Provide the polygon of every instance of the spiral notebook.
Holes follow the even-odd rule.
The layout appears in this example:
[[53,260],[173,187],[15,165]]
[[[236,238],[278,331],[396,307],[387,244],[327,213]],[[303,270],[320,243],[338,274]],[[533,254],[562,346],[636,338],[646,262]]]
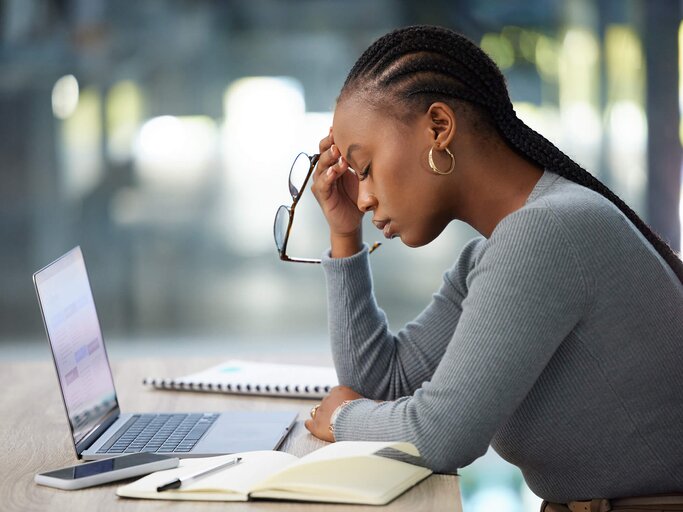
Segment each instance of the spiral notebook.
[[338,381],[334,368],[330,367],[252,362],[237,360],[229,360],[199,372],[176,378],[160,378],[148,377],[143,380],[143,384],[159,389],[185,390],[275,396],[315,398],[321,398],[327,395],[332,387],[337,385]]

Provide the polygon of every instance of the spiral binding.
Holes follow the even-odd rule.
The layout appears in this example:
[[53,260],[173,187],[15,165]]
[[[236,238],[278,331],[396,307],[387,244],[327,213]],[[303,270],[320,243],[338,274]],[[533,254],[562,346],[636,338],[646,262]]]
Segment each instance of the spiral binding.
[[329,385],[281,385],[242,383],[224,383],[198,382],[194,383],[171,379],[160,379],[149,377],[143,379],[143,384],[160,389],[185,390],[196,391],[223,392],[242,394],[250,394],[280,396],[305,396],[318,395],[322,393],[328,394],[331,389]]

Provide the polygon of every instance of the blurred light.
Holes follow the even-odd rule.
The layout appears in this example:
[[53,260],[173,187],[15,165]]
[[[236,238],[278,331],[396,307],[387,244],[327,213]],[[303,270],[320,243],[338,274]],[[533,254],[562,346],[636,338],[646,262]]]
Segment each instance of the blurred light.
[[683,260],[683,164],[681,170],[681,181],[682,183],[679,198],[680,196],[679,209],[679,217],[681,229],[680,239],[681,241],[681,248],[678,254]]
[[208,175],[211,165],[215,160],[217,149],[217,127],[211,118],[204,116],[188,116],[184,117],[163,116],[149,119],[141,128],[134,145],[134,162],[136,171],[142,185],[147,187],[186,195],[206,187]]
[[599,58],[599,46],[595,35],[584,28],[570,28],[565,34],[559,56],[559,96],[560,116],[563,128],[563,137],[562,146],[570,156],[586,168],[594,172],[600,169],[600,151],[602,135],[602,124],[598,110],[600,81]]
[[545,105],[539,106],[526,102],[514,102],[513,106],[518,117],[531,128],[541,134],[555,145],[560,145],[561,135],[561,126],[558,109],[553,105]]
[[599,56],[599,46],[596,36],[587,29],[579,28],[572,28],[566,31],[563,43],[564,48],[570,52],[574,60],[579,61],[583,61],[587,65],[591,65],[596,63]]
[[645,194],[647,183],[646,157],[647,151],[647,121],[643,107],[635,102],[625,100],[615,102],[608,107],[607,114],[607,127],[609,135],[608,154],[613,180],[612,187],[617,194],[636,211],[643,211]]
[[494,487],[485,487],[475,492],[463,507],[466,511],[479,512],[502,511],[511,512],[521,512],[521,501],[520,497],[514,490],[507,487],[496,486]]
[[81,199],[93,190],[100,182],[104,174],[102,156],[102,124],[101,101],[100,93],[94,88],[85,88],[80,94],[77,106],[70,116],[64,120],[61,126],[61,143],[58,148],[62,171],[62,185],[66,199]]
[[610,165],[616,182],[614,188],[631,207],[639,211],[642,207],[647,180],[645,156],[646,155],[647,125],[646,115],[642,107],[633,101],[617,101],[608,108],[609,149]]
[[[299,81],[286,77],[250,77],[237,80],[227,88],[224,94],[225,123],[223,129],[221,145],[225,170],[224,208],[223,219],[228,220],[225,235],[235,249],[245,254],[274,251],[272,224],[276,208],[282,202],[292,201],[287,190],[287,179],[290,166],[297,153],[312,146],[301,139],[305,110],[303,89]],[[300,227],[305,219],[297,217],[297,222]],[[327,128],[315,141],[322,138],[327,132]]]
[[626,100],[642,102],[644,98],[644,83],[645,77],[643,52],[637,32],[631,27],[619,25],[609,25],[605,32],[605,60],[608,82],[608,101],[615,101]]
[[543,79],[550,82],[557,80],[559,68],[559,57],[560,49],[558,44],[555,40],[541,34],[536,41],[535,54],[535,60],[537,68]]
[[605,117],[608,139],[607,154],[612,176],[612,189],[637,211],[643,211],[647,179],[646,164],[647,121],[644,108],[645,94],[644,57],[641,43],[637,32],[630,26],[614,24],[607,27],[605,33],[605,65],[607,73],[607,105]]
[[571,101],[575,100],[588,101],[597,100],[598,94],[599,71],[598,67],[599,45],[595,35],[584,29],[574,28],[567,31],[563,41],[559,59],[561,80],[560,89],[561,101]]
[[[679,130],[679,136],[681,144],[683,145],[683,22],[680,23],[678,34],[678,52],[679,60],[678,64],[679,76],[679,109],[680,113]],[[683,240],[682,236],[681,240]]]
[[52,104],[53,114],[60,119],[65,119],[71,116],[78,106],[79,96],[79,87],[77,79],[72,75],[67,75],[62,77],[54,84],[52,92]]
[[586,102],[574,102],[565,109],[562,113],[563,120],[566,124],[568,131],[568,137],[573,140],[582,145],[590,145],[600,140],[602,128],[601,120],[596,109],[590,104]]
[[503,35],[492,33],[486,33],[481,40],[481,47],[501,69],[506,69],[511,67],[514,63],[514,49],[509,39]]
[[[679,71],[679,111],[680,115],[679,128],[679,138],[682,145],[683,145],[683,22],[680,23],[678,34],[678,44],[679,46],[678,51],[679,61],[678,65]],[[681,171],[682,184],[680,194],[680,201],[679,212],[681,231],[680,241],[682,241],[681,246],[683,247],[683,165]],[[682,249],[679,254],[683,254],[683,249]]]
[[616,102],[609,108],[608,117],[608,124],[611,135],[622,149],[636,148],[643,149],[647,136],[647,123],[645,113],[642,107],[635,102],[627,101]]
[[304,121],[300,135],[301,141],[300,145],[301,149],[311,155],[318,153],[318,144],[321,139],[326,136],[333,121],[333,112],[305,112]]
[[142,91],[133,81],[120,81],[109,90],[106,100],[106,116],[107,152],[110,159],[117,163],[127,162],[132,155],[134,141],[142,118],[143,104]]
[[562,106],[560,110],[560,118],[563,132],[560,147],[573,159],[590,172],[594,173],[599,169],[600,161],[600,151],[602,132],[602,122],[597,110],[590,102],[579,102],[575,101]]
[[521,497],[522,501],[522,510],[530,512],[536,512],[541,510],[543,499],[534,494],[528,487],[524,482],[523,482],[520,488]]
[[539,40],[539,34],[530,30],[521,30],[519,37],[519,46],[521,55],[528,61],[532,63],[536,63],[536,56],[537,44]]

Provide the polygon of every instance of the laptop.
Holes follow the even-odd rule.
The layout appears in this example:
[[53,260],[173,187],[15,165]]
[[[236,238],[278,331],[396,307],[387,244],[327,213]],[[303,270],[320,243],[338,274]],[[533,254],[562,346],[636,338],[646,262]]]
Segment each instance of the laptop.
[[33,275],[33,279],[49,344],[51,349],[76,453],[79,459],[90,460],[112,457],[123,453],[152,452],[174,455],[180,457],[202,457],[247,451],[277,449],[290,431],[297,417],[297,412],[245,412],[241,411],[178,413],[122,413],[120,407],[82,252],[79,246],[75,248]]

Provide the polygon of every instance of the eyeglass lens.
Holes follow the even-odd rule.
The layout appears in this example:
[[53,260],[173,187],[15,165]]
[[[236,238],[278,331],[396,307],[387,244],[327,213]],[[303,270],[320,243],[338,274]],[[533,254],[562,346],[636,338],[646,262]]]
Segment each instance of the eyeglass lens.
[[289,176],[289,189],[293,200],[296,200],[302,192],[302,188],[311,166],[311,159],[304,153],[300,153],[296,158],[291,168]]
[[290,215],[288,206],[281,205],[277,211],[274,226],[274,235],[276,244],[278,251],[282,252],[289,224]]

